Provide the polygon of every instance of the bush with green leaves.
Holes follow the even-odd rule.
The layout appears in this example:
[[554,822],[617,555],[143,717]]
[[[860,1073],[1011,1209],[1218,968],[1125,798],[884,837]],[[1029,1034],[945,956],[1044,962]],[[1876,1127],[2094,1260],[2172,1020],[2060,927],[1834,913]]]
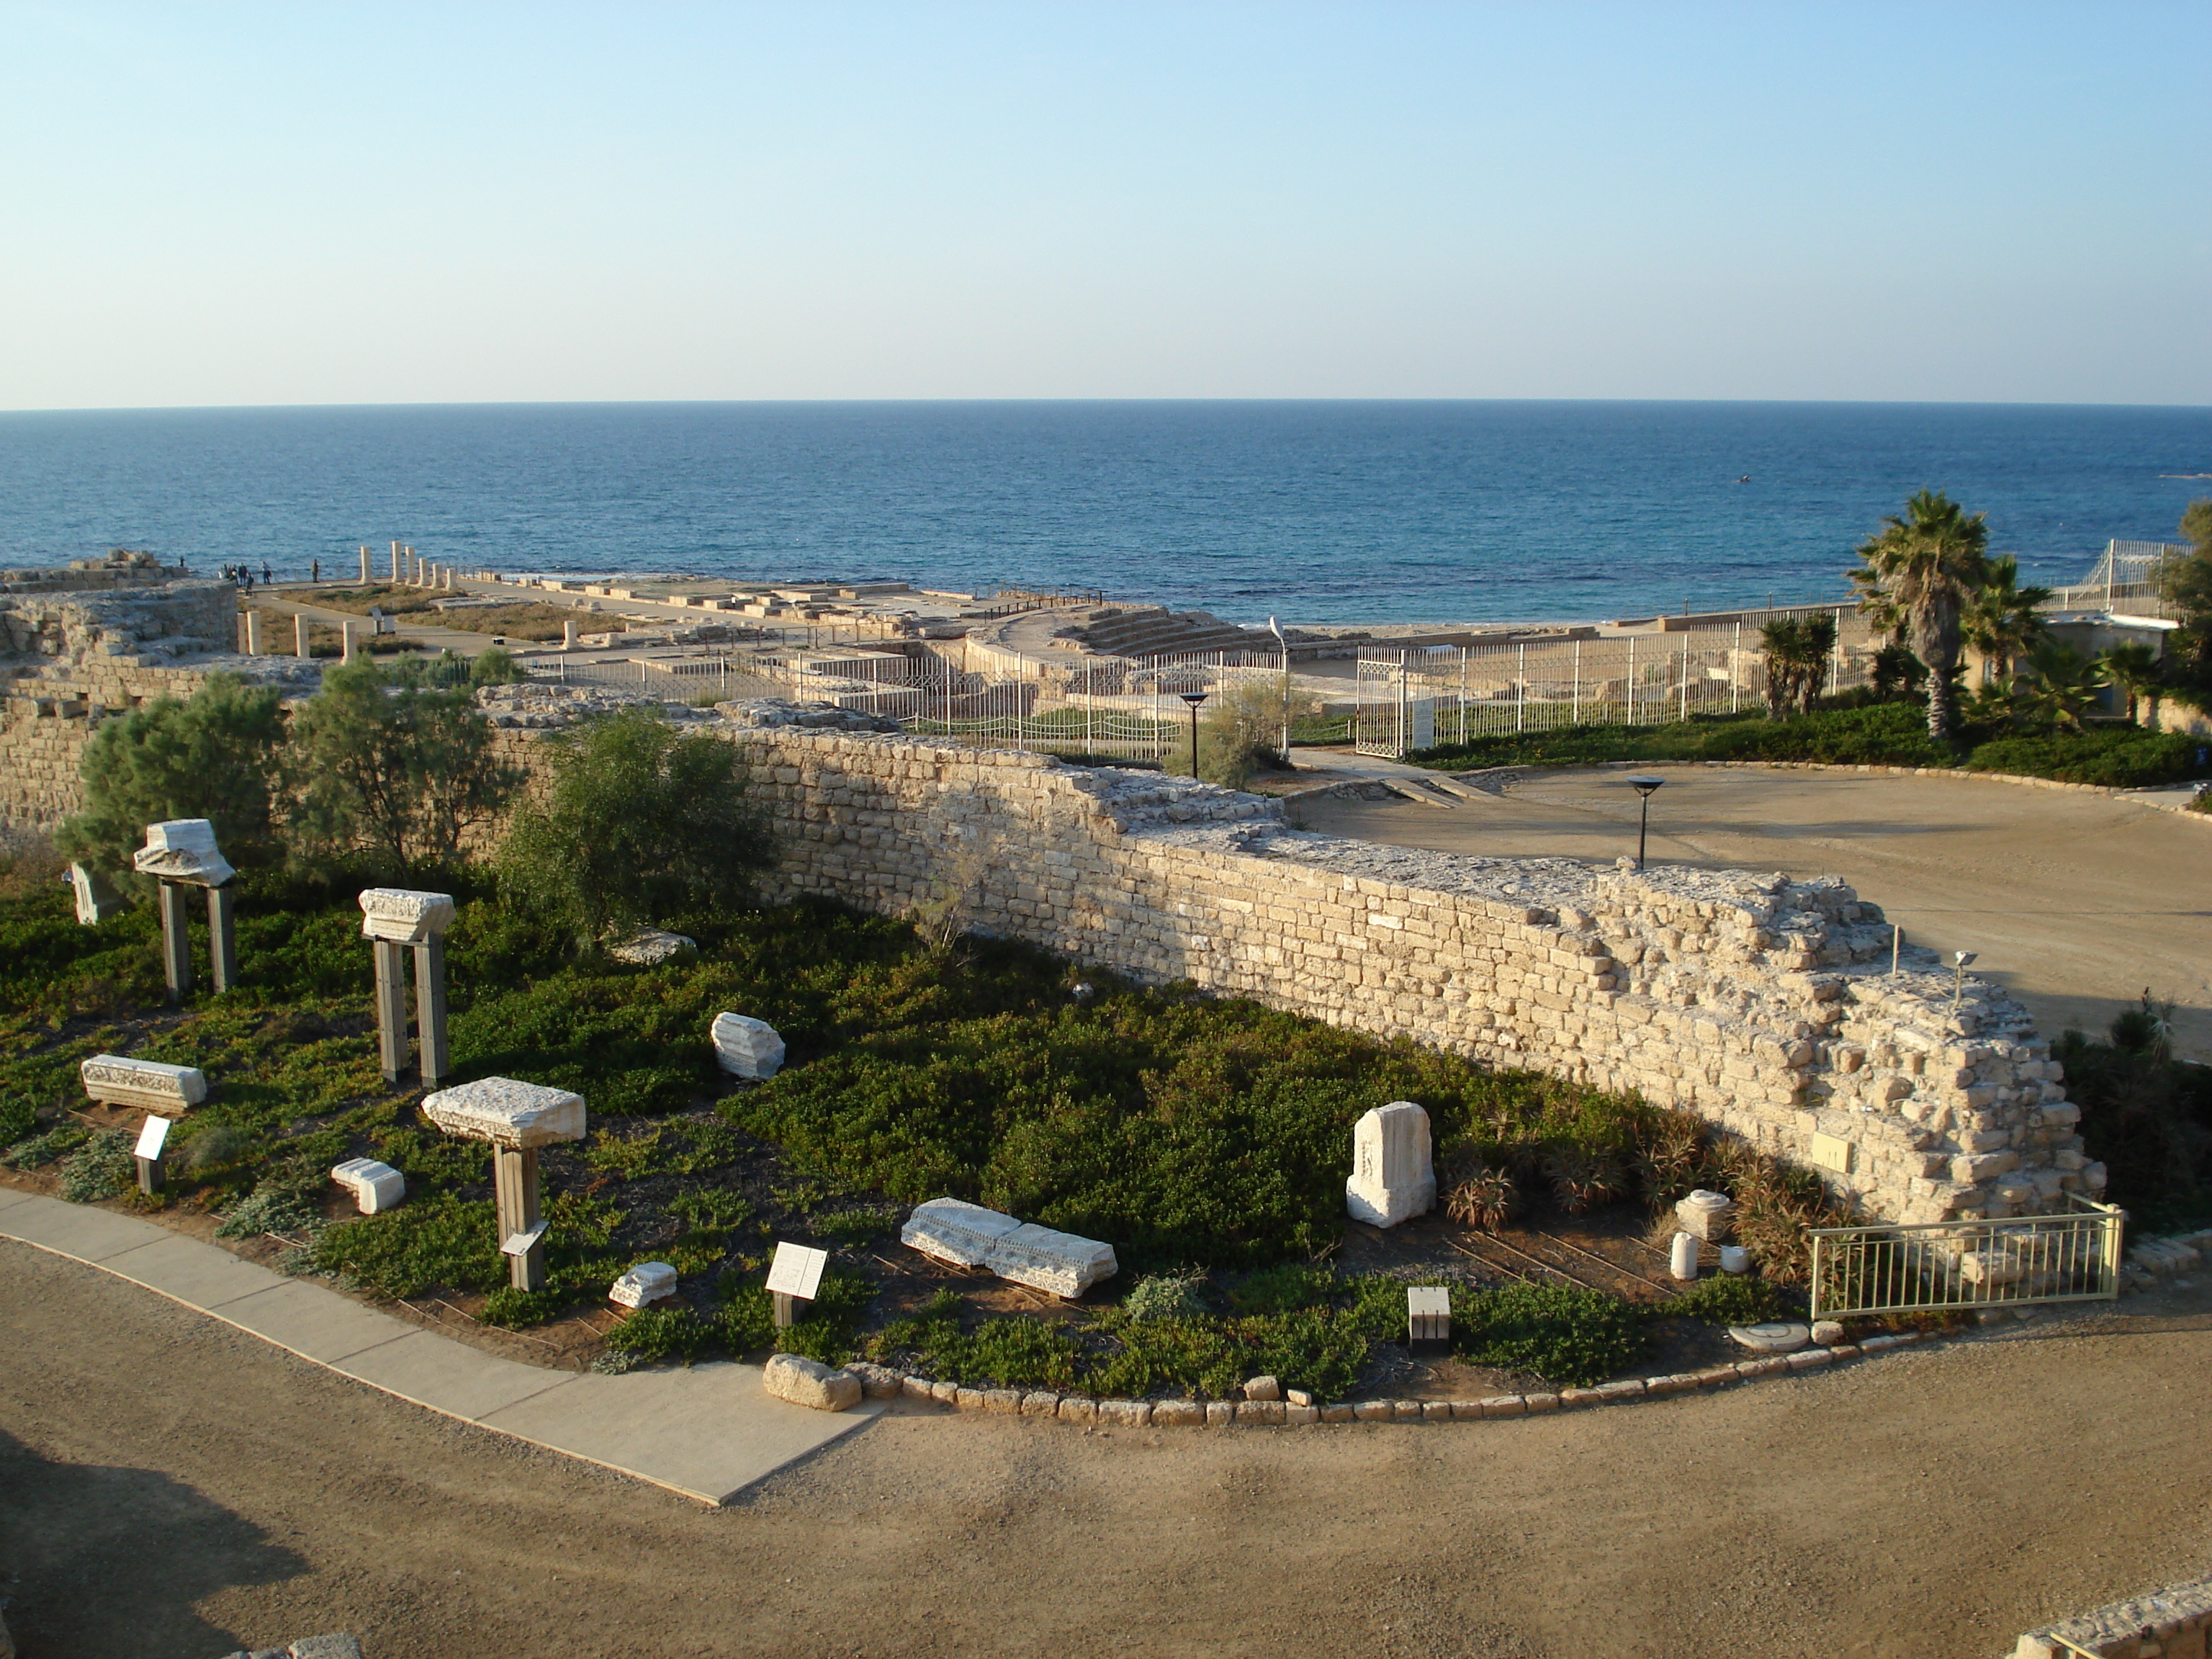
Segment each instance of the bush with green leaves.
[[1156,1274],[1139,1279],[1124,1296],[1121,1309],[1132,1320],[1140,1321],[1189,1318],[1206,1312],[1204,1277],[1197,1274]]
[[1782,1313],[1785,1305],[1781,1291],[1765,1279],[1752,1274],[1723,1274],[1702,1279],[1652,1310],[1658,1316],[1694,1318],[1723,1326],[1754,1324],[1773,1320]]
[[62,1161],[58,1173],[60,1197],[72,1203],[92,1203],[117,1196],[131,1186],[137,1172],[130,1137],[119,1130],[98,1130]]
[[561,929],[587,950],[683,913],[744,903],[755,877],[772,859],[772,842],[763,820],[745,798],[743,761],[733,745],[712,736],[682,732],[659,711],[640,706],[624,709],[548,738],[539,749],[547,779],[542,793],[519,808],[497,856],[502,894],[517,907]]
[[468,830],[495,814],[521,784],[521,772],[496,759],[492,731],[466,687],[441,690],[404,671],[356,664],[326,671],[321,690],[295,714],[287,764],[295,797],[287,828],[296,854],[311,860],[358,861],[368,871],[392,879],[454,858]]
[[10,1146],[31,1135],[36,1126],[35,1109],[28,1099],[13,1093],[0,1093],[0,1147]]
[[100,724],[79,758],[86,804],[56,830],[55,845],[64,855],[149,887],[151,882],[131,876],[131,854],[143,843],[147,823],[171,818],[210,819],[225,857],[240,870],[273,863],[280,854],[274,823],[285,727],[280,694],[274,688],[252,685],[236,674],[217,673],[185,701],[165,696]]
[[1452,1298],[1454,1346],[1471,1363],[1534,1374],[1558,1385],[1589,1387],[1626,1368],[1643,1351],[1646,1333],[1635,1309],[1620,1297],[1578,1286],[1525,1284],[1480,1291],[1455,1291]]

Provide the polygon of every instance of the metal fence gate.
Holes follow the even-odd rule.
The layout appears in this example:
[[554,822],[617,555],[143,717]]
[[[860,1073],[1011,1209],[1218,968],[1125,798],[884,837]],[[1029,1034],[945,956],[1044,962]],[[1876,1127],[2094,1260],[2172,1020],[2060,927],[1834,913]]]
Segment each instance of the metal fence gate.
[[1969,1222],[1874,1225],[1808,1230],[1811,1246],[1811,1315],[1817,1318],[2117,1297],[2124,1212],[2068,1194],[2069,1210],[2058,1214]]

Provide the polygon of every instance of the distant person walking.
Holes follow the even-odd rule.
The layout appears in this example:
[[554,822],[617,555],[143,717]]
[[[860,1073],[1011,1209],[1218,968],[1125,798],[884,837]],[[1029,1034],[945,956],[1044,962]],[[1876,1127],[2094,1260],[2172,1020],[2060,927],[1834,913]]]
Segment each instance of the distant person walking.
[[311,563],[311,584],[319,585],[320,580],[319,571],[319,560],[313,560]]
[[262,569],[262,581],[264,586],[273,585],[273,573],[269,562],[265,559]]

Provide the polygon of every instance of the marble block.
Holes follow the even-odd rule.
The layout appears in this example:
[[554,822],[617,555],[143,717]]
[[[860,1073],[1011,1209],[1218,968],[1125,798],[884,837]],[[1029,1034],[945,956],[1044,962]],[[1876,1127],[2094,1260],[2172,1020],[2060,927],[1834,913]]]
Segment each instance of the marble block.
[[146,845],[133,854],[133,864],[137,872],[165,879],[211,887],[225,884],[236,872],[218,850],[211,822],[205,819],[162,821],[148,826]]
[[618,1305],[635,1309],[675,1294],[678,1275],[672,1265],[658,1261],[647,1261],[635,1265],[613,1281],[608,1298]]
[[80,1065],[81,1079],[89,1098],[102,1103],[144,1109],[161,1115],[176,1116],[206,1099],[207,1080],[199,1069],[103,1054],[86,1059]]
[[80,925],[92,926],[123,911],[125,902],[103,877],[82,863],[71,863],[68,873],[75,901],[76,919]]
[[332,1180],[352,1193],[360,1214],[375,1214],[398,1206],[405,1195],[405,1180],[400,1171],[380,1161],[357,1158],[335,1165],[331,1172]]
[[1449,1340],[1451,1316],[1449,1286],[1409,1286],[1407,1291],[1409,1342],[1442,1342]]
[[609,953],[612,959],[634,965],[656,966],[696,949],[696,941],[688,936],[663,930],[647,929],[611,948]]
[[779,1034],[764,1021],[726,1011],[716,1016],[709,1030],[719,1066],[726,1072],[741,1077],[765,1079],[775,1076],[786,1058],[786,1047]]
[[410,890],[371,889],[360,892],[357,902],[363,914],[362,937],[409,944],[421,944],[444,933],[453,920],[456,903],[450,895]]
[[569,1091],[494,1077],[459,1085],[426,1096],[420,1109],[426,1118],[449,1135],[488,1141],[498,1146],[522,1150],[583,1138],[587,1129],[584,1099]]
[[1434,1207],[1437,1186],[1432,1167],[1430,1121],[1425,1109],[1414,1103],[1400,1101],[1368,1111],[1357,1121],[1353,1136],[1354,1169],[1346,1188],[1347,1212],[1355,1219],[1386,1229]]
[[948,1197],[918,1205],[902,1231],[902,1242],[929,1255],[962,1266],[983,1267],[1000,1277],[1065,1297],[1075,1297],[1119,1271],[1112,1245],[1048,1229]]
[[1679,1228],[1703,1243],[1719,1244],[1731,1237],[1735,1206],[1725,1193],[1698,1188],[1678,1201],[1674,1209]]

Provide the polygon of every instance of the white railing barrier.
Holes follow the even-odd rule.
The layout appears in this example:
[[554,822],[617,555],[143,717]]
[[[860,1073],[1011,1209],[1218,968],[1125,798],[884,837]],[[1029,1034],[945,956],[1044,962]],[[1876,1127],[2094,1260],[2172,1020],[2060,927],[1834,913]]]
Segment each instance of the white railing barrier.
[[2068,1210],[2058,1214],[1913,1224],[1891,1224],[1807,1230],[1811,1249],[1811,1314],[1814,1319],[2117,1298],[2124,1212],[2116,1207],[2067,1194]]

